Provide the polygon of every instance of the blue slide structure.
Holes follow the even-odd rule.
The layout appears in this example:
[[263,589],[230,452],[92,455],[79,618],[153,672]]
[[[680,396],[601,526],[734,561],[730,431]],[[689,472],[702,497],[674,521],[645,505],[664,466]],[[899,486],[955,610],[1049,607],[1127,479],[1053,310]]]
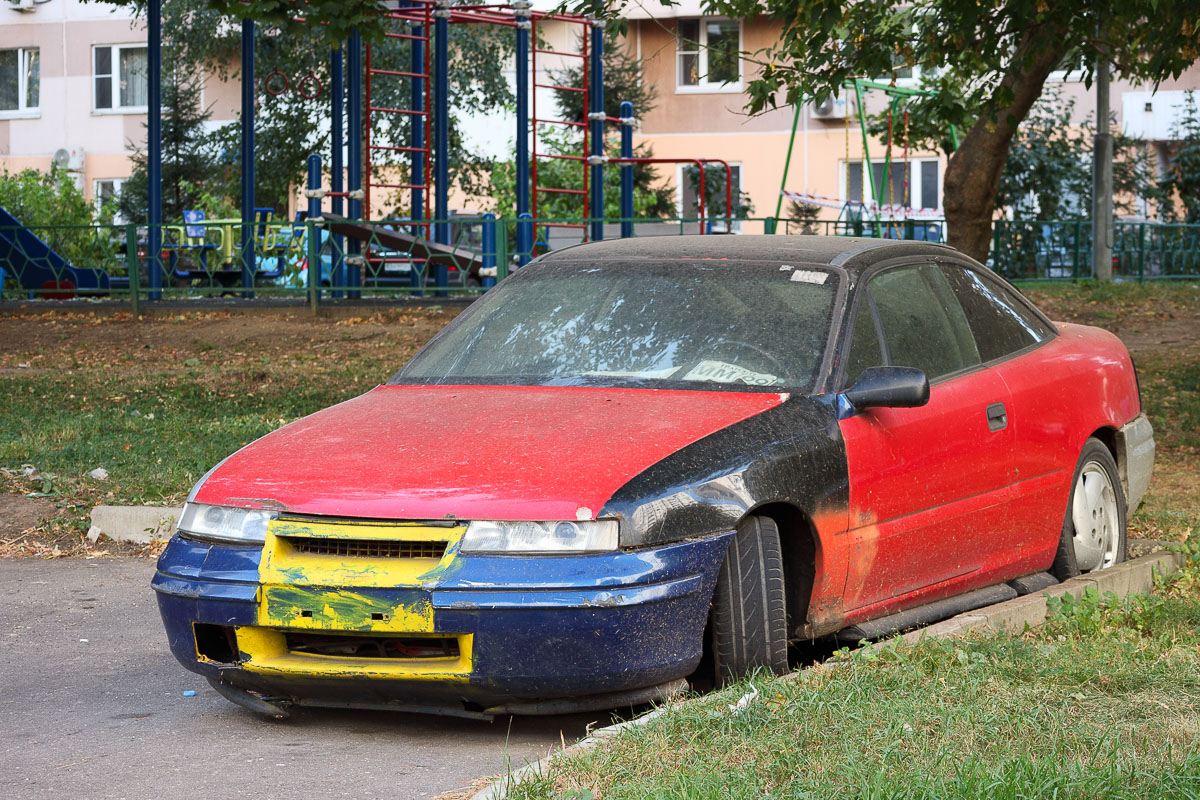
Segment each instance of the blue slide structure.
[[75,291],[104,292],[110,290],[110,278],[107,272],[99,269],[73,267],[44,241],[21,223],[4,208],[0,206],[0,267],[18,280],[23,289],[45,291],[45,296],[64,299],[73,295]]

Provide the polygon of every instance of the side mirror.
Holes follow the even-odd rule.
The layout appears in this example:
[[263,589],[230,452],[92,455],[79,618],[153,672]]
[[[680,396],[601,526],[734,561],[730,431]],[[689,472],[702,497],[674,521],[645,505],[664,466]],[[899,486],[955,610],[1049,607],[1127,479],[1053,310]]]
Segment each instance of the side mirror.
[[928,379],[922,370],[908,367],[888,366],[866,368],[853,386],[843,393],[856,409],[872,407],[917,407],[925,405],[929,401],[930,391]]

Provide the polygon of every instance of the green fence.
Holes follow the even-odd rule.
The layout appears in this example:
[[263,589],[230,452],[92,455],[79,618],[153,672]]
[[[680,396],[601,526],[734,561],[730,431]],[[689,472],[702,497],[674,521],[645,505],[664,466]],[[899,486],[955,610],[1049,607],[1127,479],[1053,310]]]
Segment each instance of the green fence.
[[[1090,220],[1068,221],[1012,221],[1000,220],[994,226],[990,266],[1009,279],[1076,279],[1092,277],[1092,224]],[[1117,222],[1114,226],[1113,249],[1113,275],[1118,278],[1132,280],[1171,278],[1193,278],[1200,274],[1200,225],[1168,224],[1145,222]]]
[[[586,240],[583,220],[499,220],[487,216],[448,219],[443,235],[437,235],[438,223],[387,221],[357,223],[320,221],[256,223],[247,233],[239,220],[213,220],[188,225],[170,224],[160,227],[161,246],[156,256],[150,252],[150,228],[132,225],[0,227],[0,260],[4,299],[123,298],[135,306],[147,300],[228,297],[294,297],[318,306],[323,301],[395,296],[448,297],[479,294],[514,268],[543,253]],[[1090,277],[1091,222],[998,221],[989,265],[1010,279],[1074,279]],[[944,241],[944,220],[874,221],[802,221],[761,218],[704,221],[696,218],[604,220],[605,238],[618,238],[624,221],[637,237],[692,234],[811,234]],[[1127,280],[1200,276],[1200,225],[1117,223],[1114,240],[1114,274]]]

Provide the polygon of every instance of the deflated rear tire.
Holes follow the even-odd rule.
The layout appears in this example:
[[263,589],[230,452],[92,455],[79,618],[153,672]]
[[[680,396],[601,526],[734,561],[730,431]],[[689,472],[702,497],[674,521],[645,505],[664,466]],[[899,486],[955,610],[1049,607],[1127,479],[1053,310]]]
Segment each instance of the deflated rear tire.
[[712,650],[716,683],[720,686],[738,680],[760,666],[780,675],[788,670],[787,651],[787,619],[783,563],[778,528],[769,517],[749,516],[741,523],[729,545],[719,575],[711,612]]
[[1058,550],[1051,571],[1056,578],[1063,580],[1123,562],[1126,556],[1126,503],[1116,464],[1111,453],[1103,443],[1093,438],[1085,442],[1075,471]]

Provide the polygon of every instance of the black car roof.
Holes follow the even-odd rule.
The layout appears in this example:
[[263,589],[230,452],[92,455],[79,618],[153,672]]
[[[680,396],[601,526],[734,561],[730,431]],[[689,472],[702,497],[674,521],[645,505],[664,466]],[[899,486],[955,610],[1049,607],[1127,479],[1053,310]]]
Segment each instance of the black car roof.
[[916,241],[837,236],[789,235],[671,235],[605,240],[555,250],[537,260],[542,263],[607,260],[644,260],[663,261],[678,260],[781,261],[841,267],[855,274],[881,261],[903,256],[940,255],[959,254],[956,250],[945,245]]

